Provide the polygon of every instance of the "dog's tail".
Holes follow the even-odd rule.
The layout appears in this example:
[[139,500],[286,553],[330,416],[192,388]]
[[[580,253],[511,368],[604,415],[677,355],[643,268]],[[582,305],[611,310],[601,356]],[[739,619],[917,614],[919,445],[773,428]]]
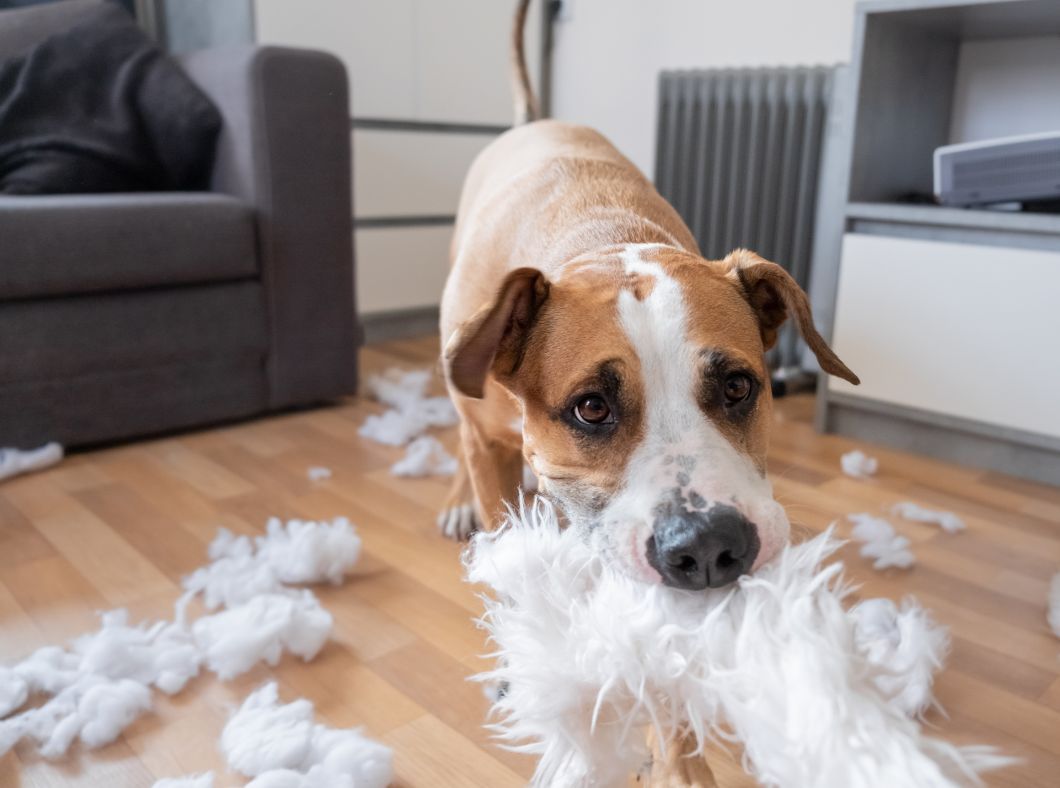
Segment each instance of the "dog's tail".
[[511,41],[511,74],[514,96],[515,116],[514,125],[520,125],[536,119],[540,116],[538,102],[531,86],[524,51],[524,29],[530,0],[520,0],[515,13]]

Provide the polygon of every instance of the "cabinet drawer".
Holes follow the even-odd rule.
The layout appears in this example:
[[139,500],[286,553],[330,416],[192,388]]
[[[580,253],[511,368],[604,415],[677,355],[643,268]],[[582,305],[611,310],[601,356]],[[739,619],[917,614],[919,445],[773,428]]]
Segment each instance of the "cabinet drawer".
[[353,135],[354,177],[354,211],[358,218],[421,215],[451,215],[456,213],[464,177],[477,154],[493,140],[491,136],[438,133],[356,130]]
[[358,230],[355,235],[357,262],[357,286],[358,308],[361,315],[438,305],[449,269],[448,253],[452,230],[451,225],[413,228],[375,228]]
[[861,387],[833,378],[828,383],[832,391],[1060,438],[1060,253],[854,234],[846,234],[843,243],[833,339],[836,352],[862,378]]

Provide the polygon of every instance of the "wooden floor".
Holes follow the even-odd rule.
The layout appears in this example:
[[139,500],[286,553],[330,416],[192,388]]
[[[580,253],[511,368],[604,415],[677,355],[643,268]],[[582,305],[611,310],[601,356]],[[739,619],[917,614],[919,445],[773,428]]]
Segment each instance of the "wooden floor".
[[[155,778],[217,768],[219,787],[244,783],[224,770],[215,743],[229,709],[265,678],[276,676],[286,699],[305,696],[316,702],[319,717],[333,726],[362,726],[395,749],[399,786],[506,786],[523,784],[533,767],[529,760],[494,748],[481,727],[487,702],[466,677],[482,668],[483,637],[472,623],[480,604],[461,580],[458,546],[436,536],[432,520],[446,488],[446,480],[397,480],[387,470],[400,453],[360,439],[356,429],[376,404],[351,404],[73,456],[57,469],[0,484],[0,664],[9,664],[40,645],[63,642],[96,626],[96,611],[124,605],[137,617],[170,617],[181,577],[205,562],[205,549],[220,525],[245,534],[260,532],[268,516],[314,518],[351,517],[365,540],[365,555],[344,586],[317,590],[336,620],[335,638],[311,664],[286,659],[276,670],[258,669],[227,685],[205,676],[134,724],[116,744],[91,753],[77,750],[61,763],[43,762],[25,745],[0,760],[1,786],[149,786]],[[1026,760],[989,781],[995,785],[1060,786],[1060,645],[1044,623],[1048,580],[1060,566],[1060,490],[865,445],[881,461],[881,473],[871,482],[841,476],[837,458],[854,444],[840,438],[815,435],[810,424],[812,400],[804,396],[779,402],[770,463],[778,498],[794,519],[816,530],[852,511],[881,512],[899,499],[956,511],[969,523],[967,532],[951,537],[930,526],[901,522],[898,529],[912,539],[919,564],[910,571],[875,572],[848,546],[843,554],[865,597],[916,595],[953,633],[953,652],[937,690],[950,718],[930,716],[939,734],[955,741],[994,743]],[[433,364],[438,343],[427,339],[377,346],[363,352],[365,370]],[[749,785],[733,761],[716,763],[721,785]],[[305,470],[321,464],[335,471],[330,481],[312,483]]]

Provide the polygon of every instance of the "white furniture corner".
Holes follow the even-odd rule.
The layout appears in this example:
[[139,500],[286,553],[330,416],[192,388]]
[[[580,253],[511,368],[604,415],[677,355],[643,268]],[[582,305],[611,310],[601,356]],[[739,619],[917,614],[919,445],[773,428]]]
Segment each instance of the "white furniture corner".
[[[970,85],[963,64],[974,62],[978,74],[990,75],[978,53],[986,46],[1003,70],[1006,49],[1020,56],[1023,41],[1033,41],[1041,52],[1060,52],[1041,40],[1060,36],[1060,3],[1053,0],[874,0],[857,5],[853,55],[847,88],[837,105],[839,177],[833,172],[832,212],[841,217],[816,244],[813,293],[837,352],[863,379],[859,387],[822,375],[818,392],[817,428],[971,465],[1060,485],[1060,214],[946,208],[912,200],[932,193],[932,153],[936,147],[964,138],[994,111],[1011,113],[1004,120],[1016,132],[1021,121],[1042,124],[1049,113],[1013,111],[1012,99]],[[1010,94],[1013,74],[1028,74],[1025,96],[1048,96],[1060,107],[1060,61],[1041,57],[1033,70],[1016,63],[1003,74]]]

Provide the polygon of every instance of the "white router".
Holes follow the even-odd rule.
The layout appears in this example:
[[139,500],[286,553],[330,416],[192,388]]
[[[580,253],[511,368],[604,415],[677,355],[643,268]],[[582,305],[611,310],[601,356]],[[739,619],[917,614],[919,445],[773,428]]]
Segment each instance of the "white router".
[[943,146],[934,151],[934,192],[940,203],[953,206],[967,206],[1009,202],[1060,201],[1060,131],[1054,131]]

